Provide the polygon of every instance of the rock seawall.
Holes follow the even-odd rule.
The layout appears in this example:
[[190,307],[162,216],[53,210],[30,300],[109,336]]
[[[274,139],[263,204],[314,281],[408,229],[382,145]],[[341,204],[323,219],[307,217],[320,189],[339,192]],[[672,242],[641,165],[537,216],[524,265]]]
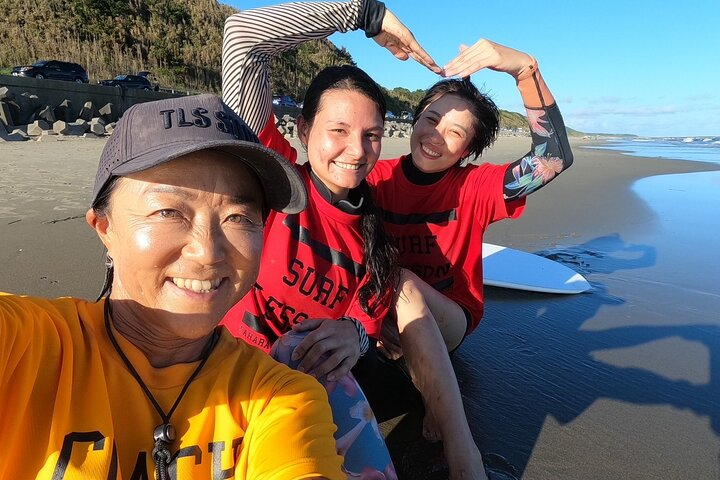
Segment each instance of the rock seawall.
[[102,136],[111,133],[116,121],[131,106],[138,103],[185,95],[187,92],[158,92],[128,89],[70,82],[5,75],[0,75],[0,141],[23,141],[31,139],[53,139],[68,135],[73,136],[89,135],[94,136]]

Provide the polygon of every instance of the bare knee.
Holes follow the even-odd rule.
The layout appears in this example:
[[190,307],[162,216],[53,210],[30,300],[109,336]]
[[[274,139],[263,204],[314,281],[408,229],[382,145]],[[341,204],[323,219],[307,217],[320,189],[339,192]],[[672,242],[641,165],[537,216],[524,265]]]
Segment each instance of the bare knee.
[[464,310],[455,302],[436,290],[412,272],[406,269],[401,269],[400,280],[396,304],[405,307],[403,303],[416,302],[423,308],[428,308],[436,323],[450,352],[459,346],[466,334],[467,328],[467,320]]

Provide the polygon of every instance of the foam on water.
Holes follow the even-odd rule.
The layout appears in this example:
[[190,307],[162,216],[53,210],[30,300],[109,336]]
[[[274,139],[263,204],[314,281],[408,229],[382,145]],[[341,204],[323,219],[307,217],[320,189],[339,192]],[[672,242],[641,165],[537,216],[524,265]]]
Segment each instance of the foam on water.
[[720,137],[700,136],[702,137],[677,137],[655,138],[642,137],[611,140],[602,145],[583,147],[597,149],[621,151],[626,155],[644,157],[655,157],[681,160],[720,163]]

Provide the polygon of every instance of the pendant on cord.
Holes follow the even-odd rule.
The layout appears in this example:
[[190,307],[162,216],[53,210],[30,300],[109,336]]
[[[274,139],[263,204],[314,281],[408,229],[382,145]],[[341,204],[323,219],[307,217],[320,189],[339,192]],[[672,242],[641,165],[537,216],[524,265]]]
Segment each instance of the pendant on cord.
[[155,443],[152,453],[153,460],[155,460],[157,477],[158,480],[164,480],[168,478],[167,474],[167,470],[172,458],[171,452],[168,447],[176,439],[176,432],[174,426],[170,424],[161,424],[156,427],[153,434]]
[[198,365],[187,380],[168,413],[163,410],[135,368],[119,346],[111,327],[112,303],[106,298],[104,306],[104,322],[107,335],[118,355],[125,365],[127,369],[134,378],[164,423],[155,427],[153,434],[154,442],[154,447],[152,451],[152,457],[155,463],[156,475],[157,480],[168,480],[168,469],[173,457],[168,447],[176,440],[177,434],[174,426],[169,422],[173,414],[180,403],[184,395],[209,358],[219,338],[219,330],[215,329],[203,350]]

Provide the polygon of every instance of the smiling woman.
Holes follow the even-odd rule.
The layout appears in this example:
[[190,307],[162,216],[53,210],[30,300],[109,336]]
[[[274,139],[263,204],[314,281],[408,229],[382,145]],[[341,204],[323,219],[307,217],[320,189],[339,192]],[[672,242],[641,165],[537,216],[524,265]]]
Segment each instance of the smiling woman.
[[[146,478],[209,479],[224,475],[240,478],[343,478],[332,435],[334,430],[326,395],[318,383],[237,340],[217,325],[229,308],[249,291],[257,276],[263,244],[263,225],[270,209],[294,214],[306,207],[307,195],[299,175],[285,159],[262,146],[240,118],[215,96],[203,95],[138,104],[126,112],[105,147],[98,167],[92,205],[85,218],[108,250],[106,296],[95,303],[67,297],[54,300],[0,294],[0,384],[13,394],[0,397],[0,478]],[[296,447],[278,451],[276,446],[288,442]],[[28,441],[38,447],[27,451]]]
[[351,190],[359,186],[378,160],[380,153],[381,140],[384,132],[384,122],[382,113],[378,110],[376,101],[361,92],[335,88],[323,94],[321,107],[311,116],[306,112],[305,116],[298,117],[299,137],[306,149],[312,172],[332,194],[337,201],[347,199]]
[[[119,178],[112,192],[112,203],[103,209],[94,208],[88,212],[88,222],[94,227],[113,261],[117,276],[112,293],[113,300],[136,299],[131,309],[142,308],[145,318],[154,318],[129,330],[142,330],[143,337],[170,336],[166,342],[176,342],[178,346],[160,351],[151,347],[143,351],[154,366],[165,366],[168,362],[163,356],[175,358],[197,337],[200,343],[195,350],[201,350],[207,335],[233,304],[233,300],[242,297],[250,288],[257,276],[262,245],[263,217],[263,203],[262,190],[255,174],[247,167],[220,151],[210,150],[190,153],[174,161]],[[114,312],[118,329],[126,317],[135,318],[122,311],[122,302]]]

